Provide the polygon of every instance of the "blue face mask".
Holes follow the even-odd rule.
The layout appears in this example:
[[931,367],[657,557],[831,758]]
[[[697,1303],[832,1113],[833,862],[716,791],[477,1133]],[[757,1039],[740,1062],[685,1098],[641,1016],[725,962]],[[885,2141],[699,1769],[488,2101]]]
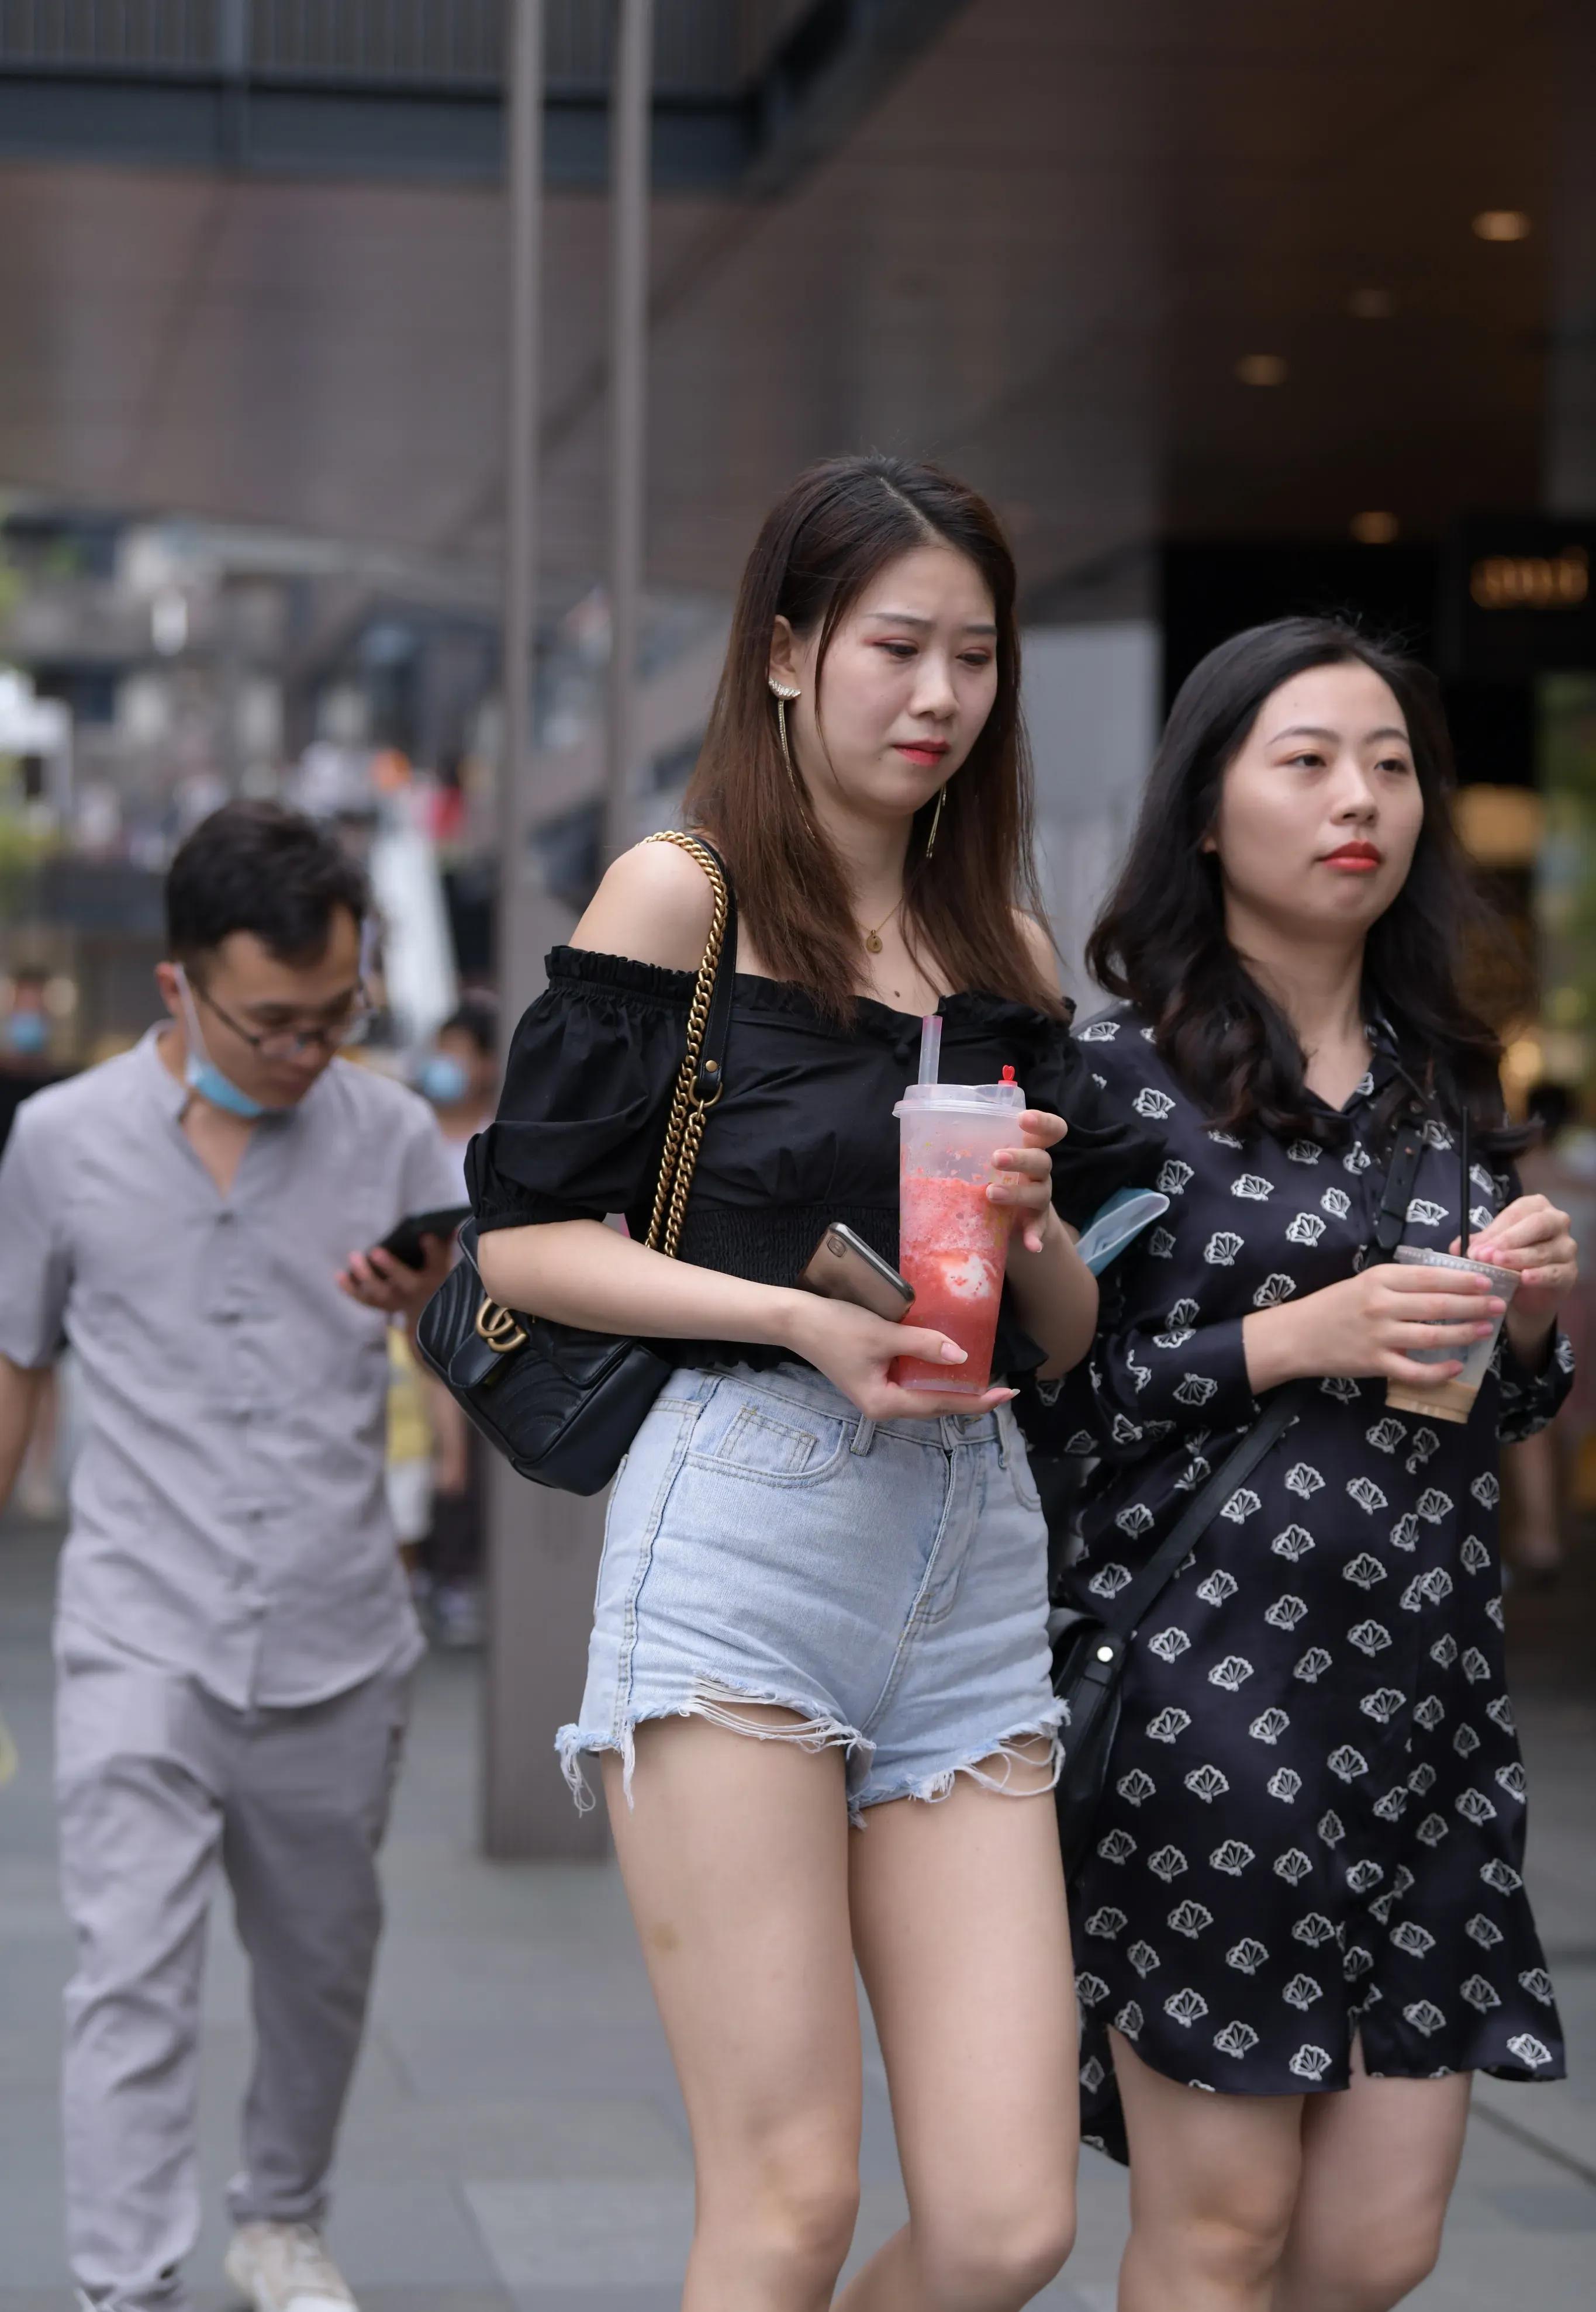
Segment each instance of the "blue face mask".
[[42,1014],[35,1010],[22,1010],[12,1012],[5,1022],[5,1040],[12,1050],[21,1055],[36,1055],[47,1048],[49,1034],[48,1025]]
[[232,1082],[210,1059],[201,1037],[197,1011],[182,966],[177,967],[177,976],[183,1003],[186,1051],[184,1075],[186,1083],[211,1105],[244,1120],[253,1121],[274,1111]]
[[426,1099],[439,1106],[453,1105],[466,1099],[470,1089],[468,1073],[460,1061],[450,1054],[436,1051],[423,1062],[417,1074],[417,1087]]

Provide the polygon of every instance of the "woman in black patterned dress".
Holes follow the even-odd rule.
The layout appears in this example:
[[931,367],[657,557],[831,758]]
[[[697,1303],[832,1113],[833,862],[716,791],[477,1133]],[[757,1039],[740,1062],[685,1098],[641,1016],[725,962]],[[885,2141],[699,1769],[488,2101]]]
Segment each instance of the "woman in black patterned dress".
[[[1093,1362],[1090,1476],[1071,1581],[1087,1605],[1125,1588],[1276,1385],[1317,1375],[1321,1389],[1206,1532],[1136,1634],[1104,1808],[1073,1896],[1087,2135],[1133,2160],[1135,2227],[1122,2279],[1121,2312],[1383,2312],[1430,2269],[1463,2137],[1471,2071],[1539,2080],[1561,2075],[1558,2020],[1521,1878],[1525,1790],[1504,1685],[1495,1515],[1497,1447],[1548,1420],[1569,1384],[1555,1311],[1575,1274],[1565,1216],[1514,1181],[1490,1034],[1457,994],[1459,948],[1481,918],[1450,828],[1445,731],[1417,670],[1343,627],[1304,618],[1254,630],[1210,654],[1177,698],[1127,866],[1093,939],[1093,972],[1125,1002],[1082,1031],[1109,1107],[1166,1134],[1168,1215],[1110,1274]],[[1461,1106],[1474,1128],[1470,1249],[1521,1274],[1495,1363],[1465,1425],[1386,1409],[1387,1379],[1425,1385],[1460,1369],[1413,1363],[1416,1344],[1466,1349],[1502,1309],[1482,1278],[1366,1262],[1395,1123],[1423,1112],[1425,1144],[1404,1241],[1457,1249]]]

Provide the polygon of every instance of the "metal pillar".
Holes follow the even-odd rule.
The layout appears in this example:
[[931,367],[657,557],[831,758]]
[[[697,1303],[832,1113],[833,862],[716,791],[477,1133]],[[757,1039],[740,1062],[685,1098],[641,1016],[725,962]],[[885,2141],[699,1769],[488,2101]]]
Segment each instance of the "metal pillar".
[[520,996],[524,983],[515,970],[514,937],[525,862],[528,799],[525,789],[531,758],[531,652],[536,617],[538,487],[539,351],[541,286],[543,0],[513,0],[508,85],[505,109],[508,270],[503,680],[504,733],[499,797],[501,899],[504,903],[500,967],[507,994]]
[[[488,1483],[488,1630],[485,1700],[482,1833],[486,1852],[497,1858],[597,1856],[607,1851],[603,1813],[576,1815],[551,1749],[555,1727],[577,1713],[603,1506],[530,1485],[493,1455]],[[531,684],[537,604],[539,366],[541,258],[543,0],[513,0],[505,108],[509,267],[504,591],[503,660],[504,734],[500,779],[499,973],[505,1041],[540,981],[543,951],[569,930],[569,917],[544,890],[531,855]]]
[[612,859],[630,840],[630,790],[636,766],[636,681],[640,600],[645,560],[651,99],[653,0],[616,0],[616,47],[610,118],[611,267],[609,326],[610,413],[609,586],[611,635],[607,733],[606,856]]

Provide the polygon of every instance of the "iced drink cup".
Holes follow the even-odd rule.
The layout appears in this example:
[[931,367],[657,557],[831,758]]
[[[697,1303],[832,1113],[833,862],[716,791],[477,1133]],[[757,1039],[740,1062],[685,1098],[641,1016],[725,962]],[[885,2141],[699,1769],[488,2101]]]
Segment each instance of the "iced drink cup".
[[967,1353],[968,1362],[955,1368],[906,1357],[896,1361],[891,1377],[908,1388],[958,1394],[979,1395],[988,1385],[1012,1213],[987,1201],[997,1150],[1016,1146],[1025,1102],[1021,1086],[1006,1083],[969,1087],[941,1083],[909,1086],[894,1112],[901,1120],[899,1269],[916,1293],[908,1321],[943,1332]]
[[[1388,1380],[1386,1402],[1392,1408],[1463,1424],[1468,1420],[1495,1347],[1504,1318],[1498,1318],[1488,1336],[1482,1337],[1462,1352],[1462,1370],[1453,1377],[1437,1381],[1432,1390],[1402,1381]],[[1419,1247],[1400,1246],[1394,1256],[1399,1263],[1467,1272],[1487,1278],[1495,1295],[1510,1304],[1520,1279],[1517,1273],[1466,1257]],[[1453,1362],[1460,1353],[1454,1349],[1413,1350],[1407,1353],[1417,1362],[1432,1364]]]

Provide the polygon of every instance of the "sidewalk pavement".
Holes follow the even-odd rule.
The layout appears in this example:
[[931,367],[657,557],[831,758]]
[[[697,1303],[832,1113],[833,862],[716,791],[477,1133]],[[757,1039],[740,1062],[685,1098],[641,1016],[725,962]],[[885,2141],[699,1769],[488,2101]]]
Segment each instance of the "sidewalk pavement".
[[[684,2120],[613,1868],[487,1864],[474,1851],[478,1674],[474,1659],[443,1655],[425,1663],[386,1863],[390,1917],[368,2043],[346,2128],[330,2241],[366,2312],[672,2312],[690,2226],[691,2162]],[[1441,2270],[1410,2301],[1419,2312],[1588,2312],[1596,2229],[1596,1811],[1592,1806],[1592,1705],[1583,1634],[1596,1624],[1596,1568],[1548,1597],[1514,1601],[1514,1649],[1532,1686],[1520,1694],[1532,1786],[1530,1870],[1576,2063],[1572,2083],[1538,2089],[1482,2081]],[[0,1712],[16,1749],[13,1772],[0,1745],[0,2312],[71,2312],[61,2250],[56,2080],[59,1996],[72,1953],[56,1895],[48,1784],[48,1595],[55,1536],[13,1520],[0,1532]],[[220,2192],[232,2163],[249,2040],[244,1974],[228,1920],[218,1912],[206,1988],[201,2136],[206,2221],[189,2276],[197,2312],[217,2312],[231,2300],[218,2273],[226,2236]],[[1065,2277],[1036,2299],[1050,2312],[1110,2312],[1127,2213],[1124,2174],[1090,2151],[1083,2159],[1082,2239]],[[857,2262],[890,2234],[903,2216],[883,2074],[873,2049],[867,2082]]]

